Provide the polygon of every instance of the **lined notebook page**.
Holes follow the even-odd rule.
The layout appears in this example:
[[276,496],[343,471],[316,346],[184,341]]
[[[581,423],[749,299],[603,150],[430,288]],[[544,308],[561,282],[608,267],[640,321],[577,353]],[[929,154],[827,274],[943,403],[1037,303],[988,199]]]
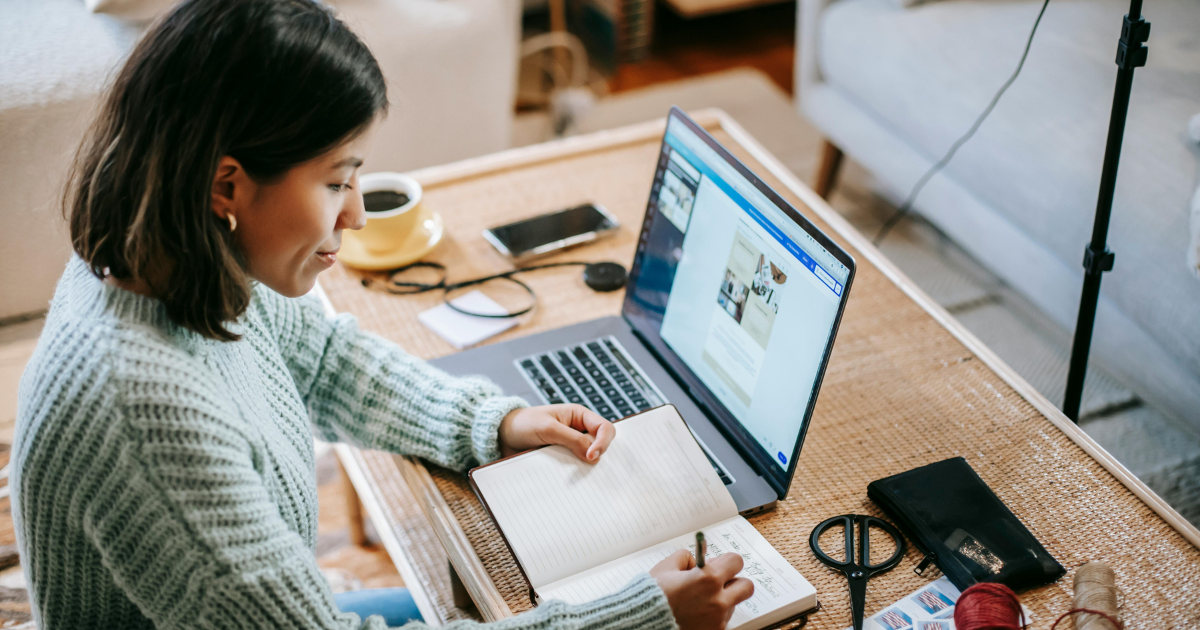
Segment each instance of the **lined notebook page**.
[[738,514],[736,505],[673,406],[666,405],[616,423],[617,436],[597,464],[583,463],[564,447],[548,447],[472,471],[472,477],[534,587],[547,584]]
[[[816,604],[816,590],[743,517],[737,516],[718,524],[702,528],[708,541],[706,558],[710,559],[727,552],[742,554],[745,565],[740,575],[755,582],[755,593],[750,599],[737,606],[728,626],[728,630],[761,628],[813,608]],[[543,601],[558,599],[573,603],[584,603],[617,591],[636,575],[646,571],[678,549],[686,548],[695,554],[695,538],[693,532],[538,589],[538,594]]]

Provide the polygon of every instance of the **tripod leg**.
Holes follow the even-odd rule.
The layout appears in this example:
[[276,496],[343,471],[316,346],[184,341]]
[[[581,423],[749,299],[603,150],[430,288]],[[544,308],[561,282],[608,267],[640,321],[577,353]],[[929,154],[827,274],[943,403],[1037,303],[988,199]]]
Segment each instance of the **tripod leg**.
[[1085,274],[1063,405],[1064,414],[1073,421],[1078,423],[1087,365],[1099,295],[1102,274],[1113,269],[1114,256],[1106,246],[1119,162],[1135,68],[1144,66],[1147,56],[1146,43],[1151,25],[1140,16],[1142,0],[1131,0],[1130,12],[1125,16],[1116,61],[1118,70],[1093,228],[1092,237],[1085,249],[1084,264]]

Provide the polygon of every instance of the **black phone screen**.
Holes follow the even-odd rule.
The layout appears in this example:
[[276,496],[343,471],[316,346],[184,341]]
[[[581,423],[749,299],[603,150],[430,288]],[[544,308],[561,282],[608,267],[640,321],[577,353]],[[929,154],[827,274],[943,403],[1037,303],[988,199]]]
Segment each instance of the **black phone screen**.
[[489,231],[508,251],[511,256],[518,257],[547,245],[589,233],[600,233],[611,230],[617,227],[609,217],[590,203],[564,210],[546,214],[490,229]]

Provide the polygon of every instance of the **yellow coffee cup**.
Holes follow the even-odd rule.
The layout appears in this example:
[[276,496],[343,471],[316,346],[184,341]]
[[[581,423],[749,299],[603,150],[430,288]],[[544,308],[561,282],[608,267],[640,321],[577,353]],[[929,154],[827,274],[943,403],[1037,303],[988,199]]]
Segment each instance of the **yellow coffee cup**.
[[[392,172],[375,172],[359,176],[359,185],[367,207],[365,228],[355,232],[354,237],[371,253],[379,254],[393,251],[402,244],[418,225],[418,207],[422,199],[422,188],[416,180],[406,175]],[[401,204],[393,206],[389,201],[400,199],[400,194],[408,199]]]

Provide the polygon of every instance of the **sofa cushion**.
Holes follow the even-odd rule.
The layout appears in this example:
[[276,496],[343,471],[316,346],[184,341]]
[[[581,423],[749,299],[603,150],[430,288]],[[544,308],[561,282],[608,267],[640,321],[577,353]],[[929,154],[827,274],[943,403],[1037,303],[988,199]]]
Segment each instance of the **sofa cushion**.
[[0,110],[37,107],[91,98],[100,91],[112,72],[131,49],[140,32],[140,28],[110,16],[90,13],[80,0],[40,0],[36,2],[4,2],[0,31],[4,62],[0,70]]
[[44,309],[71,251],[61,218],[59,202],[69,162],[96,108],[100,92],[138,37],[138,29],[111,16],[91,14],[80,0],[0,1],[0,124],[0,216],[0,247],[10,262],[0,267],[0,318]]
[[[1071,266],[1079,266],[1092,227],[1116,74],[1115,54],[1123,16],[1129,4],[1118,0],[1055,0],[1049,4],[1022,73],[978,132],[959,152],[944,172]],[[1200,283],[1188,270],[1189,208],[1197,168],[1183,136],[1188,120],[1200,107],[1200,15],[1193,0],[1165,0],[1145,6],[1152,27],[1148,65],[1136,71],[1109,236],[1109,248],[1116,252],[1116,268],[1103,280],[1103,292],[1198,375],[1200,372]],[[1016,65],[1041,3],[1036,1],[950,0],[901,10],[892,0],[838,0],[823,13],[819,37],[819,66],[825,80],[935,162],[971,124]]]
[[85,0],[86,7],[93,12],[106,13],[133,21],[151,21],[172,7],[179,0]]

